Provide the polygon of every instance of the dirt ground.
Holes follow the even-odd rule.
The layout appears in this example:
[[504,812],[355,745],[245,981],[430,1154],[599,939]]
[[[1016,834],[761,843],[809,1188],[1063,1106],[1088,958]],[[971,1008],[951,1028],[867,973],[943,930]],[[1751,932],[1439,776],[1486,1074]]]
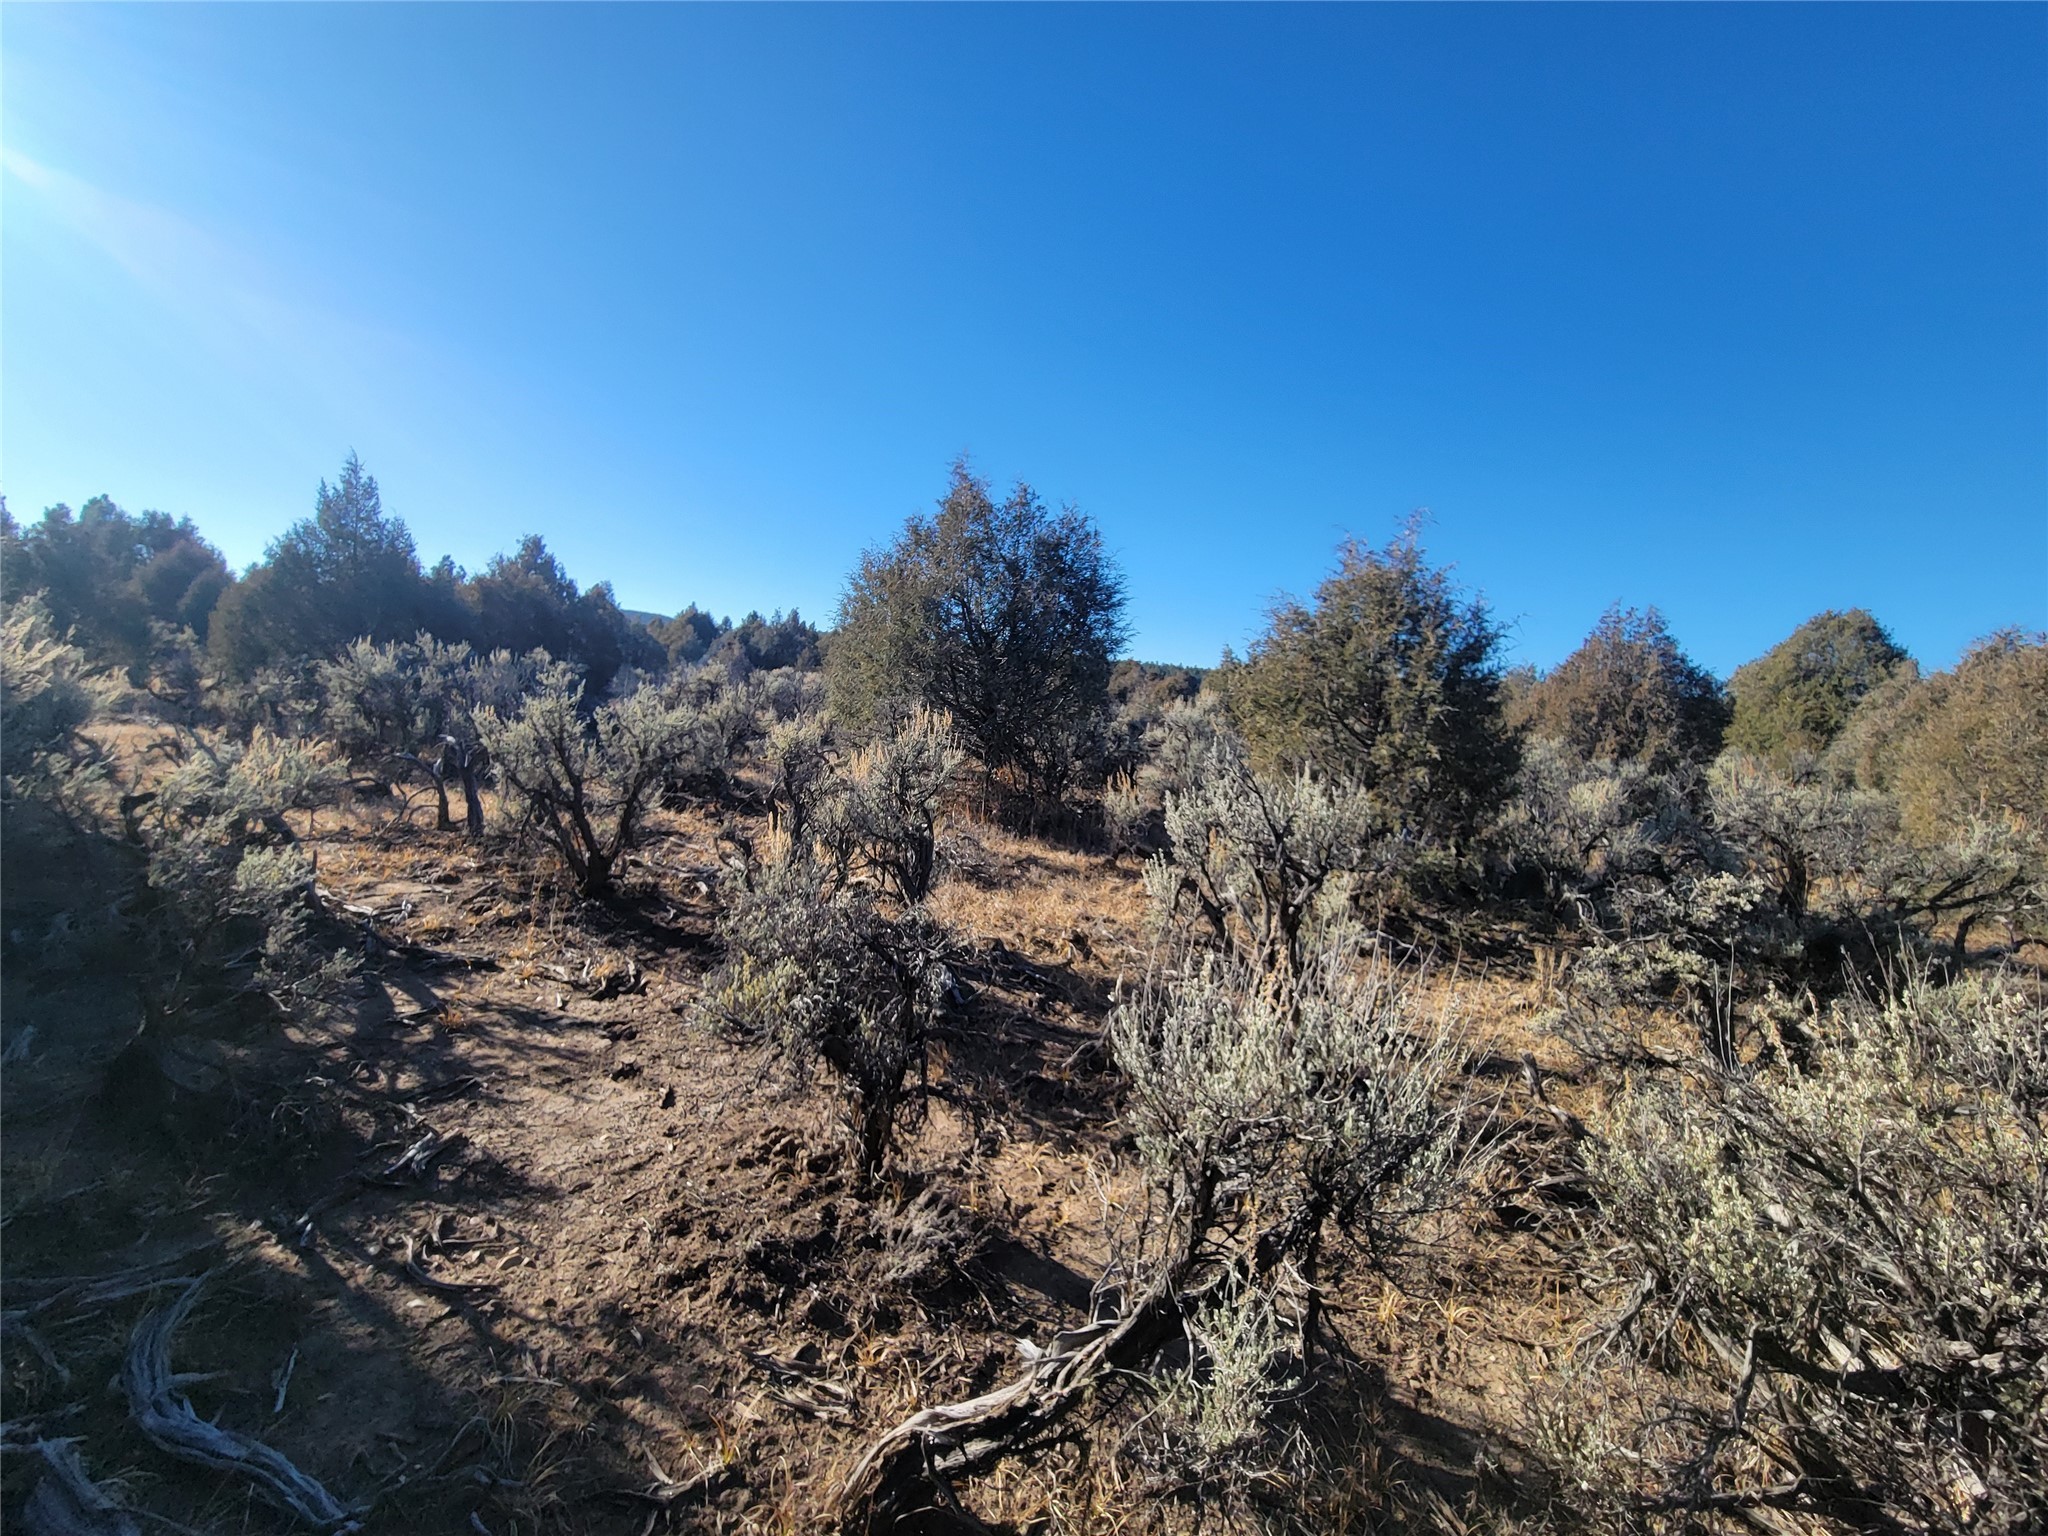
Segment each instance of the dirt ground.
[[[837,1485],[866,1441],[918,1408],[994,1387],[1032,1342],[1084,1321],[1131,1228],[1140,1194],[1123,1154],[1100,1030],[1117,988],[1143,973],[1147,945],[1139,868],[965,823],[949,830],[936,905],[967,945],[955,972],[967,997],[933,1055],[925,1110],[886,1193],[854,1197],[830,1084],[792,1082],[701,1015],[702,978],[716,962],[717,823],[707,813],[665,813],[628,872],[629,900],[601,909],[562,896],[541,857],[493,838],[477,846],[366,811],[314,824],[320,886],[362,955],[362,975],[318,1019],[269,1019],[187,1045],[178,1078],[122,1070],[138,1007],[111,973],[35,974],[16,964],[5,979],[5,1416],[11,1438],[75,1436],[87,1471],[166,1528],[216,1532],[286,1528],[242,1478],[173,1461],[138,1436],[114,1380],[138,1318],[178,1293],[162,1283],[107,1300],[80,1282],[119,1273],[143,1282],[207,1277],[173,1352],[199,1414],[269,1443],[354,1508],[368,1531],[811,1531],[827,1527]],[[1544,1000],[1542,962],[1507,945],[1483,960],[1441,959],[1424,986],[1471,1029],[1474,1103],[1508,1145],[1467,1212],[1393,1280],[1356,1271],[1331,1296],[1339,1411],[1354,1418],[1359,1461],[1345,1524],[1466,1528],[1512,1466],[1517,1394],[1599,1307],[1560,1255],[1570,1204],[1543,1198],[1551,1122],[1533,1110],[1519,1063]],[[1033,1532],[1169,1527],[1182,1517],[1113,1461],[1065,1450],[1012,1466],[971,1493],[984,1517]],[[29,1457],[7,1457],[4,1514],[20,1515]]]

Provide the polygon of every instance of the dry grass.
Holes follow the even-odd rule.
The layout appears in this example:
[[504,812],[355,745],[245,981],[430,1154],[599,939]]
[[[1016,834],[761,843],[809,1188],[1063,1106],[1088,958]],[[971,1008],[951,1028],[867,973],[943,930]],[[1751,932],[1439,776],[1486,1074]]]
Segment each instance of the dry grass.
[[[270,1308],[328,1351],[303,1366],[305,1390],[334,1399],[272,1428],[284,1448],[317,1460],[344,1424],[375,1450],[373,1461],[327,1469],[353,1496],[406,1463],[452,1451],[429,1500],[380,1510],[380,1529],[463,1529],[473,1511],[490,1531],[641,1531],[649,1451],[672,1478],[728,1472],[722,1493],[675,1511],[673,1530],[814,1532],[865,1440],[922,1407],[986,1389],[1016,1367],[1018,1345],[1072,1325],[1143,1209],[1142,1189],[1118,1144],[1116,1085],[1084,1052],[1118,983],[1142,975],[1150,946],[1140,868],[956,818],[945,830],[933,907],[972,952],[983,1001],[932,1071],[941,1096],[905,1153],[906,1181],[946,1181],[969,1221],[996,1239],[972,1285],[910,1264],[889,1291],[843,1183],[827,1115],[765,1073],[760,1060],[691,1026],[730,825],[761,839],[766,817],[707,809],[659,810],[624,874],[631,912],[594,910],[565,893],[547,855],[512,836],[494,796],[482,844],[432,831],[432,801],[357,803],[300,824],[324,887],[395,939],[494,958],[498,969],[398,975],[436,1006],[414,1012],[375,990],[354,1017],[254,1041],[238,1063],[238,1090],[272,1108],[324,1092],[333,1114],[306,1117],[302,1157],[237,1155],[227,1178],[203,1182],[224,1153],[187,1129],[85,1121],[67,1137],[8,1135],[8,1273],[92,1272],[142,1225],[201,1222],[244,1235],[306,1208],[370,1150],[413,1133],[391,1089],[475,1077],[475,1090],[415,1112],[468,1145],[432,1190],[369,1193],[326,1217],[310,1251],[271,1231],[264,1253],[280,1277]],[[1508,1230],[1483,1206],[1448,1222],[1416,1264],[1390,1278],[1357,1267],[1333,1275],[1327,1306],[1345,1358],[1322,1474],[1299,1490],[1297,1530],[1456,1529],[1438,1505],[1467,1507],[1474,1442],[1505,1458],[1522,1384],[1560,1357],[1602,1308],[1562,1271],[1542,1232]],[[1105,1419],[1098,1442],[1013,1461],[969,1493],[984,1518],[1042,1534],[1228,1529],[1113,1452],[1139,1408]],[[1426,972],[1423,999],[1463,1019],[1477,1059],[1571,1066],[1539,1019],[1570,974],[1531,956]],[[117,1414],[93,1410],[94,1466],[126,1467],[139,1502],[209,1535],[241,1528],[245,1506],[121,1441]],[[496,1287],[459,1307],[410,1285],[384,1245],[447,1211],[461,1232],[502,1231],[476,1264],[446,1270]],[[816,1421],[769,1396],[748,1351],[789,1357],[805,1347],[857,1396],[852,1421]],[[635,964],[646,990],[597,1002],[556,978],[576,967]],[[259,1387],[280,1349],[244,1360],[217,1316],[193,1331]],[[30,1209],[96,1170],[113,1184],[54,1222]],[[109,745],[140,754],[153,737],[142,727],[117,727]],[[100,1357],[61,1338],[83,1381]],[[1559,1102],[1599,1090],[1557,1083]]]
[[986,823],[954,822],[942,843],[944,877],[930,899],[933,909],[957,931],[984,944],[1001,943],[1039,963],[1072,967],[1077,972],[1105,982],[1141,971],[1145,949],[1146,901],[1139,866],[1129,859],[1110,861],[1099,855],[1051,848]]

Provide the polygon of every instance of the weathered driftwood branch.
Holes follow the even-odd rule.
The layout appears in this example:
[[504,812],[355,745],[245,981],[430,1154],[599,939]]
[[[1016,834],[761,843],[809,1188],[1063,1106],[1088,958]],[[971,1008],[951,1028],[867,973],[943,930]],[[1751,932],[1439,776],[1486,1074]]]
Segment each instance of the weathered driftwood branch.
[[976,1398],[921,1411],[891,1430],[870,1447],[844,1483],[840,1498],[841,1536],[886,1536],[900,1530],[965,1533],[986,1530],[953,1496],[949,1479],[989,1470],[1007,1456],[1043,1443],[1096,1386],[1144,1366],[1160,1349],[1184,1337],[1186,1308],[1200,1303],[1161,1286],[1121,1316],[1062,1334],[1011,1383]]
[[7,1282],[10,1299],[28,1303],[10,1315],[32,1317],[55,1311],[74,1311],[126,1299],[163,1286],[188,1284],[192,1258],[218,1246],[218,1238],[207,1237],[179,1248],[149,1263],[101,1275],[11,1278]]
[[38,1453],[46,1467],[21,1511],[21,1527],[32,1536],[141,1536],[133,1517],[99,1487],[85,1471],[75,1446],[80,1442],[73,1438],[39,1440],[23,1448]]
[[146,1439],[175,1459],[244,1477],[268,1501],[327,1533],[359,1530],[356,1512],[340,1504],[322,1485],[268,1445],[200,1418],[180,1389],[187,1380],[173,1373],[170,1362],[171,1339],[191,1311],[204,1284],[204,1278],[188,1282],[182,1294],[167,1307],[146,1313],[136,1327],[120,1376],[133,1419]]
[[464,1282],[445,1281],[432,1276],[419,1262],[419,1245],[412,1235],[404,1238],[404,1255],[403,1266],[406,1273],[414,1282],[431,1291],[459,1297],[468,1297],[475,1293],[496,1289],[496,1283],[486,1281]]

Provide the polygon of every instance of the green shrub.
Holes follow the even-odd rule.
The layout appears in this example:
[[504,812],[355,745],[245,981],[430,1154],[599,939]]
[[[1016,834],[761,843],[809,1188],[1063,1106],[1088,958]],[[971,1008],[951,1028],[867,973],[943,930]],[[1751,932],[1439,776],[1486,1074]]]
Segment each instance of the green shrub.
[[1732,707],[1727,745],[1785,766],[1800,755],[1817,756],[1836,739],[1862,700],[1894,676],[1912,671],[1912,660],[1866,610],[1817,614],[1761,657],[1737,669],[1727,684]]
[[1288,777],[1310,767],[1329,779],[1348,780],[1371,792],[1385,831],[1462,851],[1493,817],[1513,776],[1517,745],[1501,719],[1501,631],[1482,602],[1462,600],[1447,571],[1426,565],[1413,523],[1382,551],[1349,542],[1340,549],[1340,568],[1320,585],[1313,606],[1289,600],[1272,609],[1267,630],[1242,664],[1227,663],[1211,678],[1261,770]]
[[990,780],[1003,780],[1042,801],[1058,801],[1091,767],[1089,751],[1107,714],[1112,658],[1125,637],[1123,582],[1092,523],[1072,507],[1053,514],[1021,483],[1001,504],[964,461],[954,466],[949,492],[932,518],[913,517],[893,546],[866,552],[848,586],[825,662],[835,711],[854,729],[867,730],[906,703],[951,715],[960,739]]
[[1683,763],[1704,764],[1718,752],[1729,714],[1719,683],[1684,653],[1655,608],[1640,612],[1615,606],[1607,611],[1579,649],[1530,688],[1520,704],[1519,720],[1534,734],[1559,742],[1584,761],[1641,762],[1653,773],[1664,773]]

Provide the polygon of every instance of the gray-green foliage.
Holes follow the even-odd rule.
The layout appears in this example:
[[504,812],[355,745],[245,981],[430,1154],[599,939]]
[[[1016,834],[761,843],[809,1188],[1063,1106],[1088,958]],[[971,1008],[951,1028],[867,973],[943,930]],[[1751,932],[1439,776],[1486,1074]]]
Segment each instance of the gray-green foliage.
[[821,791],[820,840],[832,865],[842,875],[863,870],[903,904],[922,902],[937,876],[938,831],[947,798],[957,780],[963,759],[946,719],[919,710],[895,730],[855,752],[846,766],[843,790]]
[[221,721],[231,736],[244,741],[258,730],[285,737],[301,737],[315,729],[324,707],[314,664],[292,661],[258,666],[243,680],[224,679],[214,691],[214,704]]
[[686,723],[673,745],[670,764],[663,778],[664,795],[676,800],[698,795],[725,795],[732,787],[734,770],[744,754],[761,741],[774,714],[772,674],[749,674],[743,669],[708,663],[671,677],[663,686],[663,695]]
[[696,712],[646,685],[627,698],[601,703],[586,720],[581,710],[581,688],[558,677],[546,681],[510,715],[488,706],[478,712],[476,723],[502,782],[517,796],[530,823],[560,855],[580,895],[603,898],[611,893],[618,861],[631,848],[642,817],[698,722]]
[[1139,1282],[1186,1297],[1187,1330],[1194,1353],[1186,1377],[1172,1383],[1165,1399],[1165,1431],[1188,1476],[1241,1482],[1272,1456],[1276,1404],[1315,1341],[1323,1262],[1331,1239],[1348,1240],[1373,1264],[1390,1261],[1423,1218],[1441,1207],[1458,1173],[1457,1107],[1447,1085],[1460,1054],[1448,1019],[1426,1016],[1394,973],[1375,958],[1359,959],[1356,932],[1335,926],[1284,976],[1225,952],[1184,952],[1174,972],[1156,975],[1111,1015],[1107,1038],[1128,1087],[1124,1118],[1147,1181],[1149,1218],[1133,1262]]
[[1104,783],[1102,802],[1104,840],[1112,853],[1155,851],[1163,841],[1165,796],[1198,788],[1219,739],[1228,738],[1242,756],[1242,742],[1231,727],[1217,694],[1202,691],[1188,697],[1168,696],[1162,707],[1147,710],[1142,716],[1120,714],[1117,729],[1124,734]]
[[1302,1373],[1290,1349],[1294,1335],[1270,1290],[1247,1285],[1219,1290],[1215,1304],[1186,1319],[1189,1366],[1168,1376],[1140,1440],[1140,1452],[1175,1481],[1234,1492],[1263,1480],[1285,1485],[1306,1447],[1278,1427],[1280,1405],[1301,1393]]
[[823,676],[817,671],[785,667],[754,674],[749,680],[762,709],[769,718],[778,723],[820,716],[826,708],[827,692]]
[[1847,786],[1809,759],[1794,757],[1787,768],[1731,752],[1715,763],[1707,778],[1707,819],[1741,866],[1764,881],[1789,919],[1811,932],[1815,921],[1841,929],[1857,929],[1894,943],[1909,926],[1950,925],[1950,944],[1958,959],[1966,958],[1971,930],[1985,919],[2003,919],[2018,932],[2037,920],[2048,903],[2048,872],[2038,831],[2021,815],[1964,811],[1931,839],[1911,835],[1896,797]]
[[1451,1022],[1425,1013],[1390,966],[1371,953],[1360,956],[1357,930],[1337,926],[1286,979],[1214,951],[1187,953],[1176,973],[1156,976],[1111,1015],[1108,1035],[1114,1059],[1129,1084],[1125,1120],[1152,1185],[1163,1260],[1178,1267],[1244,1248],[1245,1223],[1255,1222],[1271,1258],[1309,1262],[1332,1230],[1356,1238],[1373,1259],[1391,1259],[1414,1218],[1435,1207],[1451,1170],[1455,1116],[1445,1088],[1459,1055]]
[[1191,919],[1215,943],[1255,965],[1284,972],[1297,968],[1314,942],[1314,923],[1346,908],[1358,877],[1387,866],[1393,852],[1383,838],[1370,794],[1356,783],[1326,780],[1306,767],[1284,776],[1255,773],[1242,744],[1228,734],[1212,737],[1200,767],[1187,770],[1188,786],[1165,794],[1165,832],[1170,846],[1148,864],[1145,879],[1155,912],[1166,928]]
[[332,660],[318,664],[316,671],[325,700],[323,723],[326,734],[353,758],[378,768],[394,759],[414,758],[446,736],[473,737],[472,712],[488,697],[500,697],[509,682],[522,693],[548,664],[545,657],[534,658],[520,678],[506,678],[515,669],[510,657],[494,657],[482,666],[466,644],[446,645],[423,632],[411,641],[376,642],[358,637]]
[[1185,792],[1196,787],[1204,777],[1210,759],[1220,741],[1229,740],[1241,751],[1241,740],[1233,730],[1218,695],[1205,691],[1188,700],[1176,702],[1165,708],[1147,730],[1143,765],[1138,775],[1141,785],[1162,797],[1169,792]]
[[942,925],[920,906],[889,915],[864,890],[834,887],[829,872],[813,860],[789,858],[754,868],[731,889],[719,926],[727,957],[707,990],[713,1015],[748,1037],[764,1040],[800,1078],[822,1061],[844,1088],[843,1109],[863,1187],[871,1186],[884,1169],[901,1129],[922,1102],[910,1089],[910,1073],[920,1065],[949,981],[944,962],[952,944]]
[[1642,761],[1585,760],[1559,742],[1539,737],[1526,742],[1513,796],[1505,810],[1499,831],[1502,845],[1517,862],[1541,872],[1549,898],[1560,911],[1579,911],[1574,905],[1629,877],[1655,871],[1667,850],[1682,842],[1695,826],[1688,804],[1687,776],[1655,773]]
[[1894,830],[1895,817],[1882,797],[1845,788],[1821,771],[1815,760],[1794,755],[1783,768],[1734,750],[1717,760],[1706,776],[1707,815],[1716,830],[1766,883],[1790,920],[1803,921],[1816,897],[1832,903],[1853,900],[1884,858],[1883,844]]
[[46,606],[31,596],[12,604],[0,620],[0,770],[7,804],[29,799],[72,806],[88,781],[99,776],[98,756],[81,733],[101,709],[108,691],[80,650],[55,632]]
[[147,881],[155,895],[150,936],[161,951],[151,985],[164,995],[163,1012],[174,1012],[178,998],[207,985],[223,966],[251,948],[261,955],[254,981],[272,994],[317,1002],[354,969],[350,956],[321,940],[311,867],[286,818],[287,811],[313,811],[334,798],[345,776],[339,763],[316,746],[258,732],[248,743],[190,750],[138,808],[132,825],[148,853]]
[[837,775],[825,720],[813,714],[782,721],[770,729],[763,750],[763,760],[771,775],[770,791],[781,829],[793,848],[809,853],[821,821],[833,799],[844,790],[843,780]]
[[1133,1263],[1140,1283],[1180,1296],[1191,1357],[1186,1372],[1168,1382],[1154,1417],[1158,1453],[1176,1476],[1239,1498],[1302,1462],[1306,1443],[1282,1429],[1281,1400],[1301,1390],[1301,1368],[1316,1340],[1324,1255],[1332,1239],[1348,1239],[1372,1263],[1388,1262],[1458,1178],[1458,1109],[1448,1083],[1460,1056],[1448,1019],[1427,1017],[1349,917],[1354,882],[1388,857],[1369,791],[1354,783],[1324,781],[1306,768],[1286,777],[1256,774],[1236,736],[1191,710],[1178,721],[1164,808],[1169,850],[1153,859],[1146,876],[1165,941],[1165,967],[1111,1014],[1108,1043],[1128,1087],[1124,1119],[1148,1183],[1147,1219]]
[[[1638,764],[1589,762],[1533,742],[1505,829],[1515,854],[1545,870],[1555,907],[1588,941],[1573,967],[1581,1003],[1557,1020],[1583,1048],[1597,1055],[1640,1055],[1640,1006],[1676,1002],[1717,1056],[1729,1064],[1784,1034],[1795,1047],[1807,1037],[1818,1001],[1860,980],[1878,986],[1903,950],[1925,953],[1932,933],[1945,924],[1952,953],[1963,958],[1976,923],[2001,917],[2023,927],[2046,897],[2028,831],[2007,818],[1967,819],[1937,843],[1922,844],[1905,833],[1894,797],[1849,786],[1804,757],[1783,765],[1732,751],[1701,776],[1657,774]],[[1787,1010],[1802,998],[1801,1018]]]
[[[2037,981],[1993,975],[1943,987],[1915,981],[1886,1001],[1849,998],[1833,1008],[1806,1063],[1732,1073],[1715,1067],[1634,1077],[1587,1145],[1586,1162],[1602,1207],[1602,1242],[1620,1243],[1624,1272],[1641,1281],[1638,1331],[1650,1350],[1682,1324],[1705,1351],[1660,1351],[1679,1389],[1577,1410],[1598,1432],[1546,1437],[1572,1498],[1597,1510],[1799,1507],[1857,1529],[2034,1531],[2048,1515],[2048,1021]],[[1546,1411],[1553,1432],[1568,1401]]]
[[1952,670],[1922,678],[1903,668],[1869,692],[1828,750],[1824,765],[1838,778],[1887,797],[1895,808],[1894,878],[1907,910],[1926,917],[1954,919],[1966,930],[1981,916],[2001,916],[2021,930],[2039,932],[2048,904],[2048,713],[2048,637],[2007,629],[1976,642]]
[[194,632],[184,626],[151,621],[147,654],[141,666],[142,686],[162,714],[177,723],[195,724],[206,703],[207,685],[204,651]]

